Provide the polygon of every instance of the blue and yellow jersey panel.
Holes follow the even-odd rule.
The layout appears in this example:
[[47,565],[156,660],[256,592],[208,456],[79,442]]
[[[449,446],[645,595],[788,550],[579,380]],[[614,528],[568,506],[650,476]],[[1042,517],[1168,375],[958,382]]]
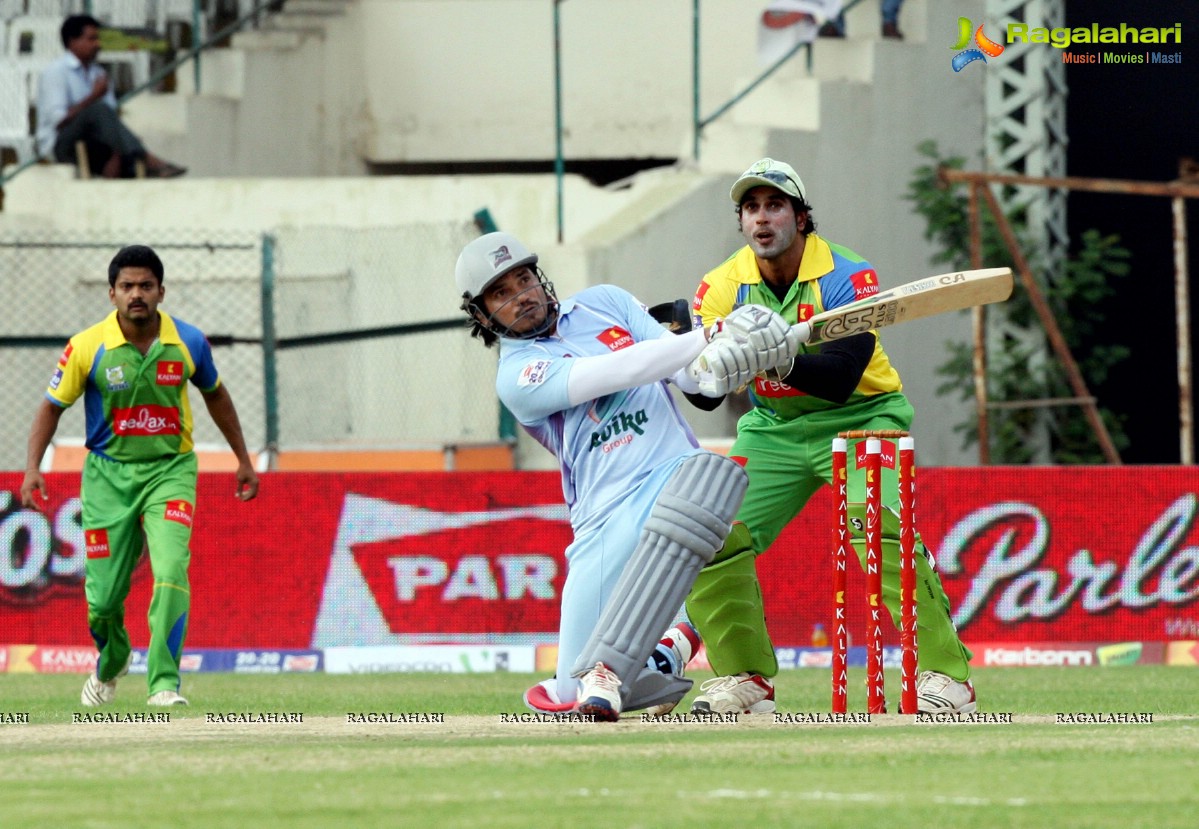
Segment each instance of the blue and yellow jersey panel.
[[[813,232],[807,238],[797,278],[782,301],[763,283],[754,253],[749,246],[741,248],[722,264],[705,275],[694,298],[693,310],[698,322],[706,326],[743,304],[757,304],[773,309],[791,323],[805,321],[815,315],[877,294],[879,290],[877,274],[869,262],[847,248],[827,241]],[[808,395],[786,384],[758,377],[750,393],[751,403],[774,412],[779,418],[790,419],[808,412],[844,406]],[[848,402],[903,389],[899,376],[891,364],[874,331],[875,349],[863,377]],[[801,347],[801,353],[819,353],[821,345]]]
[[88,449],[112,460],[124,462],[148,461],[193,451],[193,419],[187,393],[188,381],[207,393],[221,384],[207,339],[200,329],[160,312],[160,336],[144,355],[124,338],[114,311],[101,322],[72,337],[60,358],[46,394],[47,400],[64,408],[84,397]]

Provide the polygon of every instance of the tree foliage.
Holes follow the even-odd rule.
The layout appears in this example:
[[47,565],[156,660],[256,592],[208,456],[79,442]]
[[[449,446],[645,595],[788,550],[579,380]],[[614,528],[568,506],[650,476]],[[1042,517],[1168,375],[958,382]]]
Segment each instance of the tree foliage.
[[[1022,251],[1091,392],[1106,380],[1110,368],[1128,357],[1126,346],[1098,343],[1104,321],[1098,310],[1103,300],[1116,292],[1115,282],[1130,271],[1128,250],[1121,246],[1119,236],[1092,229],[1083,233],[1073,246],[1061,270],[1046,279],[1022,209],[1006,215]],[[1016,290],[1007,302],[987,307],[990,317],[1003,316],[1002,336],[988,338],[987,371],[988,396],[991,401],[1028,401],[1074,397],[1064,369],[1051,350],[1029,297],[1017,278]],[[1063,464],[1104,463],[1103,452],[1078,405],[1060,405],[1051,407],[991,408],[988,416],[993,462],[1020,465],[1034,461],[1041,436],[1048,433],[1050,459]],[[963,169],[964,158],[943,158],[934,141],[926,141],[917,150],[929,161],[915,168],[906,197],[926,221],[925,237],[939,249],[932,261],[959,271],[970,268],[969,190],[963,186],[945,186],[939,175],[939,168]],[[935,370],[944,381],[937,387],[937,396],[956,396],[960,401],[974,398],[972,343],[948,342],[949,359]],[[1010,267],[1019,274],[987,204],[979,202],[982,262],[988,267]],[[1101,406],[1100,413],[1117,449],[1127,446],[1122,417]],[[953,427],[963,438],[963,448],[978,444],[977,419],[973,417]]]

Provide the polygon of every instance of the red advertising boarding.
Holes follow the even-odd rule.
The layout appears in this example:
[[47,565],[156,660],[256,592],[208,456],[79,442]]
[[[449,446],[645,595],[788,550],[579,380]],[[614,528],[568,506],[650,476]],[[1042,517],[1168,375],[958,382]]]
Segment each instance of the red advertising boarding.
[[[232,474],[203,473],[193,511],[189,648],[292,648],[525,638],[538,643],[553,636],[565,570],[563,551],[572,536],[555,473],[266,474],[256,501],[238,502]],[[966,643],[1184,640],[1199,638],[1199,474],[1186,467],[920,469],[917,485],[917,523],[935,558]],[[48,475],[50,499],[41,513],[19,508],[20,474],[0,472],[0,644],[89,645],[82,577],[87,557],[102,549],[95,529],[82,526],[77,474]],[[825,489],[759,561],[771,633],[779,646],[810,645],[815,627],[831,618],[830,572],[831,498]],[[148,641],[145,618],[152,580],[145,560],[136,569],[126,617],[135,646]],[[861,574],[851,567],[848,602],[851,637],[864,639],[865,603]]]

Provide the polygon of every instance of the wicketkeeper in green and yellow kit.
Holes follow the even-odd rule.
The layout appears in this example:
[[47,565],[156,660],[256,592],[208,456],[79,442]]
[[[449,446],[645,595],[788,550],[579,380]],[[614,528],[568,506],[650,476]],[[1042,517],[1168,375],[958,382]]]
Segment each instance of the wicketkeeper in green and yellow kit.
[[[748,393],[754,408],[741,417],[729,456],[746,466],[749,488],[725,546],[698,576],[686,605],[690,618],[703,638],[716,678],[704,683],[691,711],[766,713],[775,710],[772,678],[779,670],[766,624],[755,558],[766,550],[821,486],[832,482],[831,441],[843,430],[908,430],[914,413],[875,330],[816,345],[803,345],[790,368],[756,378]],[[873,266],[852,251],[817,235],[802,181],[791,166],[768,158],[758,161],[735,182],[730,193],[746,245],[704,277],[695,296],[694,311],[706,327],[745,303],[765,306],[797,325],[814,315],[871,296],[880,290]],[[949,602],[926,549],[917,534],[917,599],[919,658],[918,711],[970,713],[977,708],[969,668],[970,652],[961,642],[951,618]],[[898,628],[900,617],[897,471],[883,466],[883,598]],[[864,564],[864,534],[852,526],[864,516],[864,470],[852,460],[856,448],[851,440],[848,487],[852,543]],[[732,389],[720,387],[707,396],[688,394],[688,399],[703,410],[714,410]],[[806,553],[820,557],[828,554],[822,537]]]
[[23,506],[40,509],[47,485],[39,467],[65,409],[84,396],[88,452],[81,480],[82,518],[86,548],[85,583],[89,628],[99,653],[96,672],[88,677],[81,695],[82,705],[97,706],[113,702],[117,680],[126,673],[133,653],[124,620],[124,606],[134,568],[144,548],[148,549],[154,584],[149,610],[148,704],[159,706],[188,704],[180,692],[179,665],[187,630],[190,601],[189,546],[196,501],[197,466],[192,437],[193,420],[186,389],[189,382],[198,387],[210,414],[238,459],[236,497],[244,501],[255,497],[259,486],[230,394],[221,383],[207,339],[198,328],[157,310],[164,296],[162,261],[150,247],[135,245],[120,249],[108,267],[109,297],[116,310],[103,321],[70,338],[32,424],[21,496]]

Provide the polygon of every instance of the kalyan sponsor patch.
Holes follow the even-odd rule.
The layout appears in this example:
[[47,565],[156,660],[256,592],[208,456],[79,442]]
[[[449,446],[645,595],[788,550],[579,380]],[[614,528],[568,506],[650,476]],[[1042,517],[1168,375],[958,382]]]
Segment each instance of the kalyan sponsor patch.
[[861,299],[872,296],[878,293],[879,289],[879,284],[876,272],[872,269],[867,269],[851,275],[850,279],[854,287],[855,293],[855,299]]
[[193,520],[194,506],[190,503],[184,500],[173,500],[166,503],[164,518],[167,520],[174,521],[190,528]]
[[624,329],[618,326],[614,326],[597,335],[597,339],[612,351],[619,350],[635,344],[632,335]]
[[176,386],[181,385],[183,378],[183,363],[178,361],[159,361],[157,364],[157,370],[156,381],[158,385]]
[[106,529],[84,530],[86,549],[86,557],[89,559],[97,559],[110,557],[109,541]]

